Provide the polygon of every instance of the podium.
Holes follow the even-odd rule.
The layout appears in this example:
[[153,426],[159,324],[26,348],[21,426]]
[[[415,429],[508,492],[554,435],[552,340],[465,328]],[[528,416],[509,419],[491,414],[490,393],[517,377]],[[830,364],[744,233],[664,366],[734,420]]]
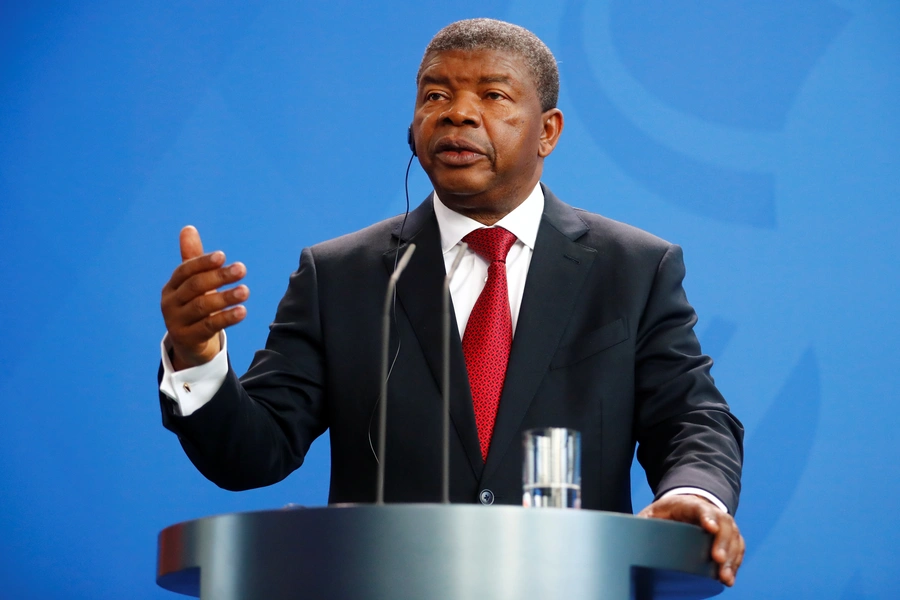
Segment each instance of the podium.
[[704,598],[716,595],[724,588],[715,578],[716,568],[709,558],[712,537],[696,526],[591,510],[529,509],[512,506],[397,504],[384,506],[358,505],[287,509],[213,516],[173,525],[161,531],[158,542],[157,584],[168,590],[208,600],[354,599],[358,600],[450,600],[538,598],[576,600],[615,600],[663,598]]

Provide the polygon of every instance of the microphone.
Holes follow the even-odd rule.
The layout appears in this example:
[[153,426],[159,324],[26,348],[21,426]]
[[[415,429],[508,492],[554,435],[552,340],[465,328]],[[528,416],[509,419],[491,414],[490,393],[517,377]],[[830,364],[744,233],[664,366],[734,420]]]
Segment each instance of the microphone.
[[417,246],[411,242],[397,263],[389,279],[385,299],[382,322],[383,331],[382,342],[381,387],[380,396],[378,433],[379,432],[376,505],[384,505],[384,500],[385,449],[386,443],[388,361],[390,334],[390,318],[392,301],[395,291],[398,279],[409,262]]
[[442,484],[442,503],[449,504],[449,480],[450,476],[449,459],[450,402],[450,320],[451,316],[450,305],[450,282],[463,257],[468,246],[465,242],[462,242],[446,275],[443,282],[442,333],[442,387],[443,409],[443,441]]

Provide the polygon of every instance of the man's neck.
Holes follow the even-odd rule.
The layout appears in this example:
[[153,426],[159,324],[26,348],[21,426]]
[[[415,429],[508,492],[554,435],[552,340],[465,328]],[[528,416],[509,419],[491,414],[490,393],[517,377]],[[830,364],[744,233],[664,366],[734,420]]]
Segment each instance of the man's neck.
[[[544,208],[544,193],[539,183],[520,205],[495,224],[503,227],[515,234],[526,246],[533,248]],[[434,209],[441,235],[441,241],[442,251],[446,253],[470,232],[483,226],[483,224],[447,207],[436,191],[434,197]]]
[[462,196],[435,190],[444,205],[454,211],[486,226],[492,226],[521,205],[535,189],[540,180],[540,172],[537,172],[534,181],[521,188],[509,191],[498,199],[485,200],[479,197],[467,196]]

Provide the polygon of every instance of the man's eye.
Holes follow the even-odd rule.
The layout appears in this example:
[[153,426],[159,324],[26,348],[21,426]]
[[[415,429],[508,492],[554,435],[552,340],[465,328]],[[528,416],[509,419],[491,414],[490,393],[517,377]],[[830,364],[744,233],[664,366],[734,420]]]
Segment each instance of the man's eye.
[[436,92],[432,92],[427,94],[426,93],[425,99],[428,101],[437,101],[441,100],[444,96],[440,93]]
[[486,95],[487,98],[493,100],[500,100],[504,98],[504,95],[498,92],[488,92]]

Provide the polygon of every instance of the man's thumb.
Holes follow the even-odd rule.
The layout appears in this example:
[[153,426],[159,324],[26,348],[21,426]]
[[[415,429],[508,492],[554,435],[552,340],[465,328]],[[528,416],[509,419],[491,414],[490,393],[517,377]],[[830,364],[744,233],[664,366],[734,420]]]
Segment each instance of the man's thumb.
[[202,241],[196,228],[190,225],[183,227],[180,233],[180,246],[182,262],[202,255],[203,251]]

